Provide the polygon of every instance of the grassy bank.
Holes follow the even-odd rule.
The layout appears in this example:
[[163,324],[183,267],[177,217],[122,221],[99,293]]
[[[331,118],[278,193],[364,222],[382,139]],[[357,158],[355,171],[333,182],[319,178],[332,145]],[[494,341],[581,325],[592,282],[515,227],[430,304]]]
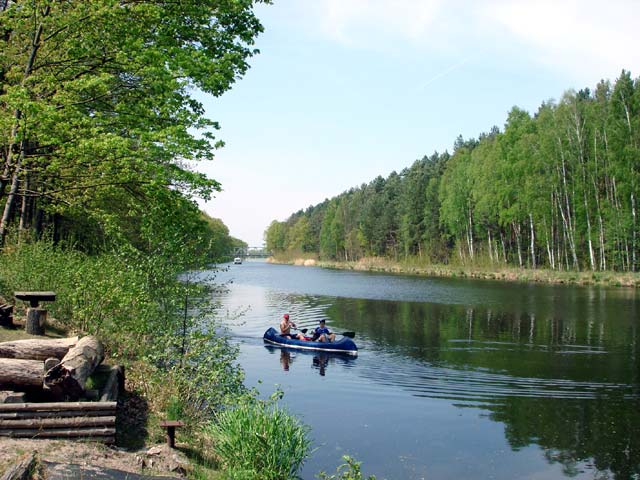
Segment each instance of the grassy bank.
[[[184,265],[177,264],[174,257],[141,255],[131,250],[90,255],[71,249],[57,247],[45,241],[11,245],[0,254],[0,298],[13,300],[13,292],[47,290],[56,291],[57,301],[48,304],[48,336],[95,335],[105,344],[106,363],[125,365],[127,381],[119,423],[117,445],[133,452],[142,452],[149,446],[165,443],[165,432],[158,426],[161,420],[181,419],[187,425],[178,432],[179,449],[188,459],[187,476],[198,479],[213,478],[295,478],[290,461],[297,457],[296,471],[310,451],[308,443],[295,444],[284,440],[306,438],[307,430],[295,417],[290,417],[273,403],[257,400],[256,392],[247,390],[243,383],[244,373],[237,362],[237,348],[224,333],[224,326],[218,324],[209,288],[193,281],[190,274],[184,274]],[[259,464],[264,457],[271,458],[273,442],[254,444],[244,442],[253,436],[228,433],[233,425],[241,425],[249,415],[255,428],[272,425],[274,416],[281,422],[281,444],[291,445],[291,451],[280,447],[281,463]],[[0,328],[0,342],[29,337],[21,327],[13,330]],[[243,451],[257,463],[238,464],[234,452]],[[24,316],[26,304],[18,301],[14,313],[18,323]],[[218,448],[222,438],[232,439],[226,453]],[[138,468],[133,456],[127,468]],[[219,421],[220,412],[225,412],[226,424]],[[226,429],[215,428],[219,423],[232,426]],[[40,452],[46,451],[46,447],[37,447]]]
[[[640,287],[640,272],[614,272],[610,271],[598,272],[586,271],[582,272],[568,271],[557,271],[545,269],[522,269],[510,267],[450,265],[439,265],[427,264],[417,259],[409,259],[405,261],[395,261],[390,259],[374,257],[370,257],[351,262],[319,261],[311,262],[306,258],[307,264],[328,268],[361,271],[416,275],[430,277],[465,278],[514,282],[529,282],[551,284],[565,284],[611,286],[622,287]],[[303,264],[305,260],[277,256],[271,259],[274,263],[285,263],[299,265]]]

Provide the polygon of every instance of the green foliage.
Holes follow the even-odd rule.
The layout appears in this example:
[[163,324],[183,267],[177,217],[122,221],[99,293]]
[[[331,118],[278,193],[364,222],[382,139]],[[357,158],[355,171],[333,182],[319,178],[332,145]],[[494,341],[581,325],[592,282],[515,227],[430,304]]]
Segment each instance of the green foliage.
[[474,139],[456,138],[453,154],[436,154],[418,160],[399,174],[392,172],[386,179],[381,177],[293,215],[287,221],[273,223],[266,235],[275,254],[291,254],[290,245],[275,239],[291,237],[291,230],[306,219],[321,228],[308,229],[313,238],[305,238],[306,245],[315,245],[315,252],[324,260],[353,261],[369,256],[388,257],[394,259],[416,257],[421,261],[457,264],[474,267],[500,268],[505,265],[556,270],[601,270],[638,271],[640,267],[640,227],[638,205],[640,182],[640,81],[623,70],[616,82],[601,81],[593,93],[588,89],[566,92],[558,103],[544,102],[534,116],[515,106],[509,113],[502,133],[496,126]]
[[[247,61],[257,52],[252,46],[262,27],[253,12],[255,1],[114,2],[107,0],[59,2],[8,2],[0,12],[0,144],[0,163],[3,173],[0,182],[0,242],[4,240],[11,225],[19,226],[21,233],[31,228],[40,236],[46,227],[54,229],[54,238],[71,237],[96,249],[120,236],[135,244],[139,239],[140,216],[145,216],[148,207],[166,206],[166,197],[174,195],[190,201],[195,195],[206,199],[221,186],[216,181],[192,170],[192,161],[210,160],[219,144],[211,134],[219,125],[204,117],[204,107],[190,95],[196,89],[219,96],[249,69]],[[29,190],[27,198],[15,195]]]
[[[363,478],[361,471],[361,462],[359,462],[347,455],[345,455],[341,458],[346,462],[337,468],[337,474],[333,475],[329,475],[322,471],[317,477],[321,480],[362,480]],[[376,476],[372,475],[366,478],[368,480],[376,480]]]
[[227,471],[229,479],[249,479],[272,480],[295,479],[297,472],[310,452],[310,441],[308,437],[308,428],[273,402],[248,402],[233,408],[219,412],[214,421],[207,426],[205,433],[211,437],[215,443],[216,451]]

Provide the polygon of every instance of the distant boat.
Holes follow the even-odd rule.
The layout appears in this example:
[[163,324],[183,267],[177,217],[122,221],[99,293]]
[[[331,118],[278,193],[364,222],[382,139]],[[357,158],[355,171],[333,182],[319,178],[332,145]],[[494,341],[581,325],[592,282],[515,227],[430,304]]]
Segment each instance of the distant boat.
[[242,259],[239,257],[235,257],[233,263],[236,264],[242,264]]

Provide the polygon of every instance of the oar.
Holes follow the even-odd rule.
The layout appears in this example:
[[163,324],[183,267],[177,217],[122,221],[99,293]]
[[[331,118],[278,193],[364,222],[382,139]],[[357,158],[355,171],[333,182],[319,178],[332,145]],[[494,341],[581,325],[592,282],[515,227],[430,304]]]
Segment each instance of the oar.
[[[346,336],[344,337],[354,338],[356,334],[356,332],[351,331],[348,331],[344,332],[331,332],[334,333],[337,335]],[[305,329],[298,330],[304,334],[309,330],[305,328]]]

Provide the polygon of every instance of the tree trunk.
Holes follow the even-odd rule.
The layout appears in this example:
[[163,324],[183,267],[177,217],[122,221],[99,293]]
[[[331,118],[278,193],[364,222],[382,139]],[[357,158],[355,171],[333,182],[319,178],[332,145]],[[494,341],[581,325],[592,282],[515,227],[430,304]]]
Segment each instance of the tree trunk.
[[631,193],[630,200],[631,198],[632,216],[632,252],[631,267],[631,271],[636,271],[636,242],[637,238],[636,227],[636,205],[634,193]]
[[[22,161],[24,160],[26,145],[26,139],[21,139],[19,151],[19,156],[13,171],[12,185],[8,196],[6,200],[3,215],[0,221],[0,246],[2,246],[6,237],[11,210],[12,210],[18,183]],[[41,46],[41,42],[43,30],[43,24],[41,20],[33,36],[30,54],[25,67],[22,80],[21,85],[25,86],[32,72],[38,52]],[[7,150],[8,154],[5,169],[6,177],[13,166],[13,150],[16,144],[19,132],[22,113],[19,109],[14,112],[14,123],[9,141]],[[42,18],[48,17],[50,11],[50,5],[46,5],[42,13]],[[4,194],[5,183],[0,186],[0,199]],[[7,182],[6,178],[3,182]]]
[[10,389],[7,387],[14,387],[19,390],[26,388],[42,388],[44,373],[44,362],[35,360],[13,359],[0,358],[0,388],[5,389]]
[[28,359],[44,361],[49,358],[56,358],[60,360],[67,354],[70,349],[78,343],[79,338],[75,337],[59,339],[29,339],[4,342],[0,343],[0,358]]
[[517,251],[519,263],[519,267],[522,268],[523,266],[523,262],[521,244],[521,228],[519,223],[513,222],[512,223],[512,227],[515,235],[516,241]]
[[78,341],[75,347],[71,348],[59,364],[47,372],[44,381],[45,389],[49,389],[55,396],[72,400],[80,398],[84,394],[86,380],[102,361],[104,357],[104,350],[101,342],[95,337],[91,336],[87,336]]
[[529,213],[530,225],[530,238],[531,236],[530,243],[531,256],[532,268],[536,269],[535,247],[535,237],[533,219],[532,213]]

